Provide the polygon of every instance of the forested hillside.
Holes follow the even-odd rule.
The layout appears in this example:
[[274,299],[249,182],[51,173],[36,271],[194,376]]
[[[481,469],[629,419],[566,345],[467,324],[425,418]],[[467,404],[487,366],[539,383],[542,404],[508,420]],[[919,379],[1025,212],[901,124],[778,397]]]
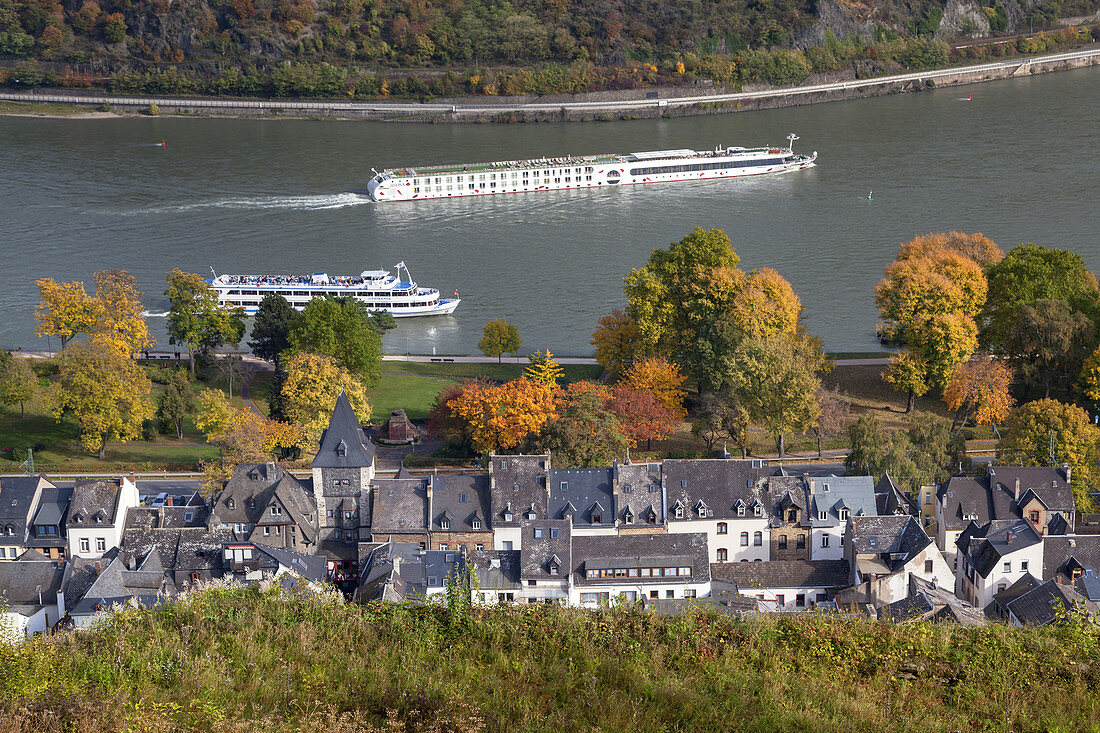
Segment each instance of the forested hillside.
[[[1095,12],[1096,0],[635,0],[252,0],[0,0],[0,55],[9,85],[57,81],[72,86],[94,83],[119,91],[261,95],[422,96],[458,94],[554,93],[688,83],[701,78],[732,87],[744,82],[794,83],[815,71],[848,70],[865,77],[899,68],[920,68],[947,63],[952,52],[944,40],[1051,29],[1059,18]],[[1093,39],[1085,32],[1057,39],[1040,39],[1040,47],[1073,45]]]

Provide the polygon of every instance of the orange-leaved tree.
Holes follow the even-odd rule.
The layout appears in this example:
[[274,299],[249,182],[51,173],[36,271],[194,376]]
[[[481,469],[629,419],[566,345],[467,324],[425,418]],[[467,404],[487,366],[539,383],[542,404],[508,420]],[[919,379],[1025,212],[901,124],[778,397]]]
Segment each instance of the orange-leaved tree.
[[622,371],[624,367],[632,363],[642,349],[641,337],[637,326],[629,315],[620,309],[615,309],[609,314],[600,318],[596,329],[590,342],[595,348],[596,362],[609,371],[616,374]]
[[473,448],[481,453],[516,448],[529,436],[539,431],[547,421],[555,415],[553,389],[545,384],[522,377],[499,385],[484,386],[476,383],[467,384],[461,393],[448,402],[452,415],[466,423]]
[[976,358],[961,364],[956,368],[944,392],[944,400],[950,410],[956,411],[952,430],[960,431],[968,419],[973,418],[977,423],[992,425],[1002,422],[1016,403],[1011,391],[1013,372],[1003,361],[987,358]]
[[609,405],[610,411],[618,417],[621,422],[620,430],[627,439],[631,447],[636,447],[642,440],[646,440],[646,450],[650,449],[652,440],[666,438],[674,429],[681,415],[672,411],[650,391],[634,388],[628,385],[615,386]]
[[684,416],[683,402],[686,393],[682,386],[685,380],[678,365],[663,357],[653,357],[636,361],[625,372],[623,386],[629,389],[650,392],[674,419]]

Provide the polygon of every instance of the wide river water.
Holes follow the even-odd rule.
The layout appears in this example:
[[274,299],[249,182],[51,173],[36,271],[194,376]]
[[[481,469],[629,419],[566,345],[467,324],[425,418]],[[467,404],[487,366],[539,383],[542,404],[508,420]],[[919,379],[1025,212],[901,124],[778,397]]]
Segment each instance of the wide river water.
[[[165,309],[164,274],[176,266],[193,272],[352,273],[406,262],[419,284],[460,292],[463,302],[454,316],[402,320],[385,342],[392,352],[475,353],[485,321],[500,317],[518,325],[525,351],[548,347],[558,355],[591,355],[590,336],[600,316],[623,304],[622,276],[695,226],[722,228],[730,235],[746,269],[771,265],[789,279],[805,305],[805,324],[834,351],[877,349],[873,287],[901,242],[921,233],[951,229],[983,232],[1006,249],[1025,240],[1077,251],[1093,269],[1100,267],[1100,67],[931,92],[723,116],[585,124],[443,125],[248,119],[64,119],[0,118],[0,250],[4,264],[0,290],[0,347],[46,347],[33,333],[37,277],[90,282],[93,270],[119,266],[136,274],[151,312]],[[776,177],[377,205],[362,195],[371,167],[725,145],[778,144],[792,130],[801,136],[795,149],[820,151],[815,169]],[[152,319],[153,331],[166,348],[163,319]]]

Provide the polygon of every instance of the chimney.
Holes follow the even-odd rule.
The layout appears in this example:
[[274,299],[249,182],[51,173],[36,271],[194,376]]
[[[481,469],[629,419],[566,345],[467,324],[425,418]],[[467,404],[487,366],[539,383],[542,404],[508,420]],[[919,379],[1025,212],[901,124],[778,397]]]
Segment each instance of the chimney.
[[1069,483],[1071,482],[1071,468],[1068,463],[1064,463],[1062,467],[1066,482]]
[[1021,487],[1020,478],[1017,476],[1015,480],[1014,493],[1015,501],[1019,502],[1020,496],[1020,489]]
[[136,484],[136,476],[134,472],[130,472],[127,477],[128,481],[132,484]]
[[1014,537],[1013,533],[1010,530],[1007,534],[1007,542],[1010,543],[1013,541]]

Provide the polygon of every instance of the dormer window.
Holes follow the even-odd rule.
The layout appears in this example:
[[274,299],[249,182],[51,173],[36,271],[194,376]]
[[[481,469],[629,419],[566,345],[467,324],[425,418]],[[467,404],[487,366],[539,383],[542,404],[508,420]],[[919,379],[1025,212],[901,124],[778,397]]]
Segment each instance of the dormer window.
[[848,520],[849,516],[849,509],[845,508],[840,509],[839,515],[841,520]]
[[677,506],[675,509],[675,514],[676,518],[684,518],[684,510],[682,506]]
[[251,497],[248,500],[247,504],[249,509],[253,509],[255,506],[255,499]]
[[503,515],[503,518],[505,522],[511,522],[513,517],[512,513],[509,511],[505,511]]
[[552,562],[549,565],[549,573],[555,576],[559,574],[559,564]]
[[628,511],[624,516],[624,524],[634,524],[634,518],[633,514]]
[[278,506],[271,506],[270,511],[271,515],[282,515],[282,508]]
[[94,518],[96,523],[102,523],[102,516],[101,516],[97,514]]
[[9,536],[13,536],[14,534],[14,527],[11,525],[7,525],[5,528],[5,535]]
[[481,530],[482,526],[480,519],[475,519],[471,521],[471,526],[473,530]]
[[827,511],[820,511],[818,515],[820,521],[826,521],[827,519]]
[[591,523],[595,525],[596,524],[600,524],[602,521],[602,515],[598,514],[591,514]]
[[753,511],[754,515],[758,517],[762,515],[762,507],[758,504],[753,507]]
[[797,521],[797,509],[790,509],[787,513],[787,522],[793,522]]
[[657,515],[651,510],[647,516],[647,520],[650,525],[656,524],[657,519]]
[[467,503],[468,499],[468,495],[463,493],[459,495],[459,503]]
[[827,492],[830,491],[829,484],[827,483],[823,483],[823,491]]
[[543,536],[543,529],[540,527],[533,527],[533,537],[536,539],[541,539]]
[[746,513],[744,505],[738,505],[737,510],[737,516],[742,517],[744,517]]
[[235,503],[234,499],[230,498],[227,501],[227,508],[231,510],[235,509]]
[[335,449],[337,456],[346,456],[347,447],[345,441],[340,441]]
[[450,530],[450,521],[446,518],[442,518],[440,521],[440,525],[441,529],[446,530]]
[[564,481],[560,482],[560,489],[563,493],[564,492],[568,490],[568,482]]

